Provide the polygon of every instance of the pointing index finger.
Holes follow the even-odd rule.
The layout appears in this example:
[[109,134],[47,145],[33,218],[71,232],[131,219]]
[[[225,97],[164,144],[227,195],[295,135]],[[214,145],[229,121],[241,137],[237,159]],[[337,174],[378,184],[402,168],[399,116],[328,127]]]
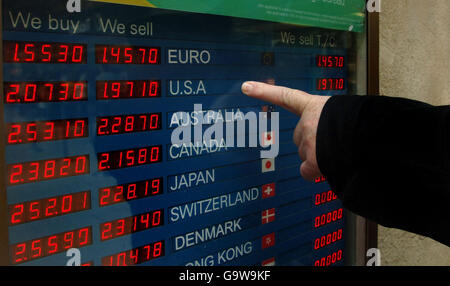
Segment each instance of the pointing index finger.
[[284,87],[275,86],[263,83],[250,81],[243,83],[242,88],[242,92],[248,96],[272,103],[282,107],[286,109],[299,116],[302,114],[306,106],[313,96],[309,94],[302,91],[292,89]]

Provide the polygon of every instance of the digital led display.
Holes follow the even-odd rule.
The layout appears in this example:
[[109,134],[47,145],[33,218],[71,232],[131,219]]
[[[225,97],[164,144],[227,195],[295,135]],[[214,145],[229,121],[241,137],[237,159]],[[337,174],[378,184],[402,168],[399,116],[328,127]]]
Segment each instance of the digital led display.
[[149,244],[113,255],[107,256],[102,258],[102,266],[130,266],[140,264],[147,261],[161,257],[165,255],[165,248],[164,241],[160,241],[153,243]]
[[11,245],[10,250],[13,264],[17,264],[36,259],[41,258],[59,253],[71,248],[80,248],[92,244],[92,231],[91,227],[82,228],[40,238],[34,239],[24,242]]
[[156,163],[161,162],[162,158],[162,146],[152,146],[150,147],[138,148],[127,150],[123,150],[101,153],[98,154],[98,171],[104,171],[138,166],[143,165]]
[[104,188],[99,189],[99,206],[102,207],[119,203],[158,195],[162,194],[163,190],[163,178],[159,178],[155,179],[131,183]]
[[69,194],[56,197],[48,198],[11,205],[9,207],[10,220],[9,221],[10,225],[14,225],[57,216],[64,215],[89,209],[91,208],[91,194],[88,190],[87,192],[81,192],[73,194]]
[[4,103],[9,104],[22,104],[26,103],[49,102],[80,101],[87,100],[87,82],[4,82]]
[[28,162],[7,165],[7,170],[8,184],[13,185],[22,184],[66,177],[81,175],[89,173],[89,155],[84,155],[80,156],[76,156]]
[[[357,55],[355,41],[360,36],[355,32],[306,26],[294,26],[276,22],[137,6],[131,5],[131,1],[83,1],[82,13],[67,13],[66,1],[50,0],[37,3],[27,0],[2,0],[2,53],[1,74],[2,92],[0,119],[3,148],[0,152],[0,169],[4,170],[0,182],[0,222],[0,264],[32,266],[37,265],[67,265],[67,249],[79,248],[82,255],[79,265],[102,266],[163,266],[290,265],[325,266],[346,264],[346,214],[341,203],[322,175],[310,183],[300,177],[298,149],[291,139],[299,118],[282,108],[242,95],[241,86],[245,80],[254,80],[323,95],[338,96],[354,92],[357,88],[354,80]],[[279,152],[271,158],[261,158],[261,152],[279,143]],[[271,128],[276,114],[279,119],[279,135]],[[256,130],[250,123],[253,114],[258,121]],[[267,118],[267,131],[258,125]],[[261,143],[254,147],[246,144],[255,141]],[[240,129],[241,118],[245,121],[245,129]],[[180,143],[173,139],[190,139]]]
[[101,240],[107,240],[122,236],[156,227],[164,225],[164,214],[163,209],[159,210],[153,211],[146,213],[140,214],[135,216],[124,218],[109,222],[103,223],[100,226],[100,234]]
[[3,47],[4,61],[8,63],[49,63],[72,64],[85,64],[87,60],[86,44],[62,43],[40,42],[10,41],[3,41]]
[[161,82],[156,80],[128,80],[124,81],[97,81],[96,85],[97,91],[97,99],[100,100],[128,99],[161,97]]
[[147,47],[125,46],[116,46],[100,45],[96,45],[95,49],[95,53],[96,63],[101,64],[128,64],[151,65],[160,65],[160,47]]
[[124,115],[120,116],[113,116],[103,117],[97,118],[97,136],[120,134],[138,132],[157,130],[161,130],[161,113],[154,113],[152,114]]
[[342,219],[343,215],[343,210],[341,207],[340,209],[329,212],[316,217],[314,220],[314,224],[315,228],[321,227],[328,224],[332,223],[341,219]]
[[7,131],[7,144],[23,144],[28,143],[49,141],[79,138],[88,137],[88,118],[83,119],[76,119],[60,120],[46,121],[30,122],[8,123],[6,127]]
[[345,57],[343,56],[337,56],[321,55],[317,55],[316,58],[316,63],[317,67],[326,68],[343,68],[345,64]]
[[345,88],[345,79],[341,78],[319,78],[321,79],[317,79],[317,90],[321,91],[332,90],[344,90]]

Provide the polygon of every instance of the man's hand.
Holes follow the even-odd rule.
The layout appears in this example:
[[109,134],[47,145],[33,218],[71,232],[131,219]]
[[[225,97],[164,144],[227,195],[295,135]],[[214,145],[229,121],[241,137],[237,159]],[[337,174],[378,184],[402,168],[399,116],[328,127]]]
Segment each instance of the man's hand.
[[308,180],[312,180],[321,175],[318,165],[316,155],[316,139],[318,124],[322,110],[325,104],[330,97],[328,96],[321,96],[311,95],[302,91],[255,82],[245,82],[242,86],[243,93],[249,96],[275,104],[288,110],[301,117],[294,132],[293,138],[294,142],[298,148],[299,155],[303,162],[300,168],[300,172],[303,177]]

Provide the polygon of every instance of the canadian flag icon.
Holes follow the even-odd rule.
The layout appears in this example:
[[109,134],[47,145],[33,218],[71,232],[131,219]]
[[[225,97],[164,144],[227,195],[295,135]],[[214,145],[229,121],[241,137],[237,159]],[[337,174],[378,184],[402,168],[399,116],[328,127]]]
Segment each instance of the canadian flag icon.
[[275,266],[275,258],[273,257],[269,259],[263,261],[261,265],[264,266]]
[[262,198],[264,199],[275,196],[275,183],[271,183],[262,186]]
[[273,145],[275,143],[274,132],[263,132],[262,135],[261,143],[262,147],[267,147]]
[[275,219],[275,208],[271,208],[273,209],[267,209],[269,210],[262,211],[261,217],[262,221],[262,224],[266,224],[274,221]]
[[272,234],[268,234],[262,237],[262,249],[268,248],[274,246],[275,244],[275,233],[270,233]]
[[275,171],[275,159],[273,158],[269,158],[271,159],[262,159],[262,173],[270,172]]

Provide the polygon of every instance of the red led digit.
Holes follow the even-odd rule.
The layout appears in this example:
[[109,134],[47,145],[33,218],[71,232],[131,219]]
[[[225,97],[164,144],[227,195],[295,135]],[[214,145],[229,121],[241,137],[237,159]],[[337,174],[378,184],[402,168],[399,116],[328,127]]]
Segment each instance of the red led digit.
[[99,189],[99,202],[100,206],[104,206],[109,204],[108,198],[110,198],[111,193],[111,189],[109,188]]
[[133,131],[134,121],[134,116],[126,116],[125,119],[125,129],[124,127],[125,132],[131,132]]
[[42,241],[40,240],[36,240],[31,243],[31,258],[37,258],[41,256],[42,256],[42,250],[41,245]]
[[68,56],[69,46],[65,45],[59,45],[60,52],[57,54],[61,57],[58,58],[58,62],[60,62],[64,63],[68,61]]
[[34,102],[36,99],[36,91],[37,87],[36,84],[29,84],[25,85],[25,92],[24,101],[27,102]]
[[116,134],[120,133],[121,131],[120,129],[122,121],[122,117],[114,117],[112,118],[111,133]]
[[33,44],[25,44],[24,49],[24,54],[29,57],[27,57],[23,60],[26,62],[34,62],[35,58],[35,54],[33,50],[33,48],[36,46]]
[[19,124],[10,124],[8,130],[9,128],[8,134],[9,132],[8,139],[8,144],[11,144],[20,143],[21,138],[20,140],[19,134],[21,133],[21,125]]
[[81,246],[87,245],[91,244],[91,241],[90,228],[83,228],[78,231],[78,245]]
[[156,211],[153,213],[152,220],[152,226],[156,226],[160,225],[161,221],[161,211]]
[[22,179],[21,179],[23,171],[23,166],[20,164],[16,165],[13,165],[11,168],[9,179],[10,184],[15,184],[20,183]]
[[50,50],[51,46],[47,44],[43,44],[41,48],[41,53],[43,57],[42,58],[42,62],[50,62],[51,60],[51,52]]
[[63,248],[66,249],[72,248],[74,244],[74,232],[68,232],[64,234],[63,239],[64,240],[63,244]]
[[[20,102],[20,100],[14,97],[19,93],[20,84],[9,84],[9,87],[6,82],[5,84],[5,91],[6,95],[5,97],[6,103],[13,103]],[[12,89],[12,91],[8,91],[8,88]]]
[[[135,165],[134,160],[134,155],[135,151],[133,150],[130,150],[126,151],[126,166],[129,167],[130,167]],[[121,154],[123,154],[122,152]],[[122,160],[121,158],[120,160]]]
[[115,193],[113,198],[113,202],[115,203],[118,202],[123,201],[124,198],[123,193],[124,187],[122,186],[117,186],[115,189],[114,193]]
[[110,53],[111,57],[115,58],[113,63],[119,63],[120,61],[120,47],[111,47],[110,49]]
[[50,237],[49,237],[47,241],[48,249],[48,254],[52,254],[58,252],[58,240],[57,242],[58,237],[55,235]]
[[129,251],[129,256],[133,265],[138,264],[139,260],[139,249],[137,248],[135,249],[133,249]]
[[115,236],[121,236],[125,234],[125,220],[122,219],[117,221],[117,226]]
[[110,168],[108,164],[109,160],[109,153],[104,153],[99,155],[99,160],[98,167],[99,171],[103,171],[108,169]]
[[158,242],[154,244],[154,248],[153,255],[154,258],[161,256],[163,253],[163,246],[162,242]]
[[45,214],[46,217],[50,217],[58,214],[57,211],[53,210],[56,208],[57,200],[57,198],[52,198],[47,201],[47,205],[46,209]]
[[[157,194],[159,193],[161,188],[160,184],[162,183],[162,179],[157,179],[152,181],[152,194]],[[148,187],[148,183],[147,181],[147,185]],[[147,189],[146,190],[147,192]]]
[[160,161],[160,147],[152,147],[151,150],[151,154],[150,161],[152,162],[156,162]]
[[18,43],[14,43],[14,56],[12,62],[20,62],[19,55],[19,45]]
[[137,198],[136,191],[136,184],[130,184],[128,187],[126,196],[126,200],[128,201],[133,200]]
[[125,48],[124,50],[125,56],[125,60],[124,62],[128,64],[131,63],[132,63],[133,58],[132,57],[132,48]]
[[10,218],[11,216],[10,223],[11,225],[16,224],[23,222],[24,206],[24,204],[18,204],[10,208]]
[[29,215],[30,213],[29,219],[31,220],[35,220],[39,218],[40,216],[39,202],[33,202],[29,204]]
[[82,63],[83,59],[83,57],[84,47],[80,45],[74,45],[72,51],[72,62],[77,63]]
[[72,195],[62,196],[61,213],[64,214],[70,212],[71,212],[72,208]]
[[130,91],[129,93],[129,97],[131,98],[133,97],[134,87],[134,82],[132,81],[127,81],[126,83],[127,87]]
[[86,169],[86,160],[85,156],[81,156],[76,158],[75,171],[75,173],[80,174],[81,174],[85,173]]
[[145,62],[146,54],[146,49],[142,48],[139,48],[138,50],[141,55],[141,59],[140,63],[144,63]]
[[111,229],[112,231],[112,223],[105,223],[100,226],[101,238],[101,240],[106,240],[112,238]]
[[50,178],[55,176],[55,174],[56,160],[45,161],[44,174],[44,178]]

